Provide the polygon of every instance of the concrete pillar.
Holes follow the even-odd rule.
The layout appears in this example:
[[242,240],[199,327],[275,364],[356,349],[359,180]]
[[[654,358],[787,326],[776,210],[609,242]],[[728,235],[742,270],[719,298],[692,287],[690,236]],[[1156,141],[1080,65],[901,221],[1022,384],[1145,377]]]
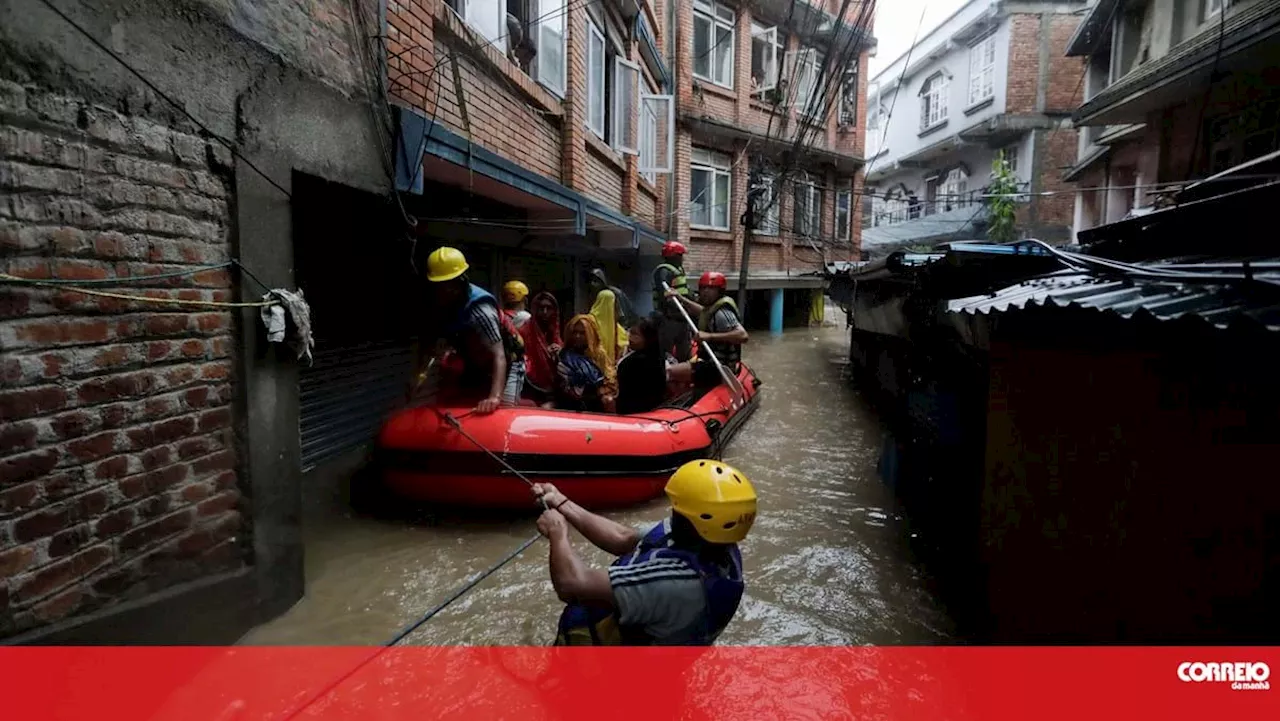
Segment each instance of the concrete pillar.
[[770,309],[770,332],[773,334],[781,334],[783,330],[784,304],[784,293],[783,289],[777,288],[772,290]]

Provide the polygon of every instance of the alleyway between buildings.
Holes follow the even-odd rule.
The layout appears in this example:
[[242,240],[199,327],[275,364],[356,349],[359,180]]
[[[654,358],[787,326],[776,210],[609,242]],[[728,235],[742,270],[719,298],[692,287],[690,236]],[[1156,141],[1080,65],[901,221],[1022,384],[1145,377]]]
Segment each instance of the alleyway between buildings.
[[[747,357],[765,381],[763,403],[725,453],[725,460],[748,472],[761,493],[761,514],[743,549],[748,575],[747,598],[720,642],[730,644],[887,644],[936,642],[950,637],[951,624],[929,590],[926,577],[909,556],[907,532],[876,472],[882,437],[875,416],[844,380],[848,335],[842,328],[793,329],[778,338],[754,334]],[[534,533],[534,516],[511,519],[440,516],[424,509],[394,520],[354,514],[338,494],[316,493],[306,522],[307,594],[290,612],[246,635],[243,644],[360,644],[380,642]],[[547,644],[560,607],[548,581],[545,544],[539,543],[407,639],[408,644]],[[661,501],[609,515],[623,522],[639,525],[659,521],[666,505]],[[610,560],[598,553],[588,558],[602,565]],[[585,552],[590,545],[578,537],[576,546]]]

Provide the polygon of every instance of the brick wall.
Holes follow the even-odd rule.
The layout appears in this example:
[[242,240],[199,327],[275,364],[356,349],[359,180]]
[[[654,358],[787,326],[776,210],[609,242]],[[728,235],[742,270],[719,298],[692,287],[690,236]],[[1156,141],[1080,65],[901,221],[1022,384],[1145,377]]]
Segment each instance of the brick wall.
[[718,270],[722,272],[736,268],[738,258],[734,254],[735,244],[726,237],[714,237],[702,236],[695,239],[689,246],[688,254],[685,262],[685,266],[690,275],[696,276],[711,270]]
[[1080,23],[1080,17],[1072,15],[1055,15],[1049,19],[1050,59],[1046,97],[1046,111],[1053,113],[1068,113],[1073,111],[1083,103],[1083,83],[1081,79],[1085,70],[1085,59],[1077,57],[1066,57],[1067,44]]
[[623,186],[625,175],[625,166],[621,158],[616,153],[601,142],[597,144],[592,137],[587,166],[587,181],[583,190],[584,194],[614,208],[622,207]]
[[1044,140],[1037,140],[1037,154],[1043,148],[1043,160],[1040,164],[1040,190],[1057,193],[1037,198],[1038,208],[1038,222],[1043,225],[1071,227],[1074,217],[1074,194],[1070,192],[1076,185],[1062,181],[1063,173],[1073,165],[1076,156],[1078,131],[1073,128],[1060,128],[1040,133]]
[[[231,314],[225,310],[153,304],[5,284],[0,295],[0,535],[0,634],[12,633],[168,587],[183,580],[242,565],[245,554],[235,536],[243,531],[231,423]],[[0,82],[0,267],[17,277],[84,282],[153,275],[221,262],[228,259],[228,155],[196,136],[80,100]],[[93,288],[163,298],[216,301],[232,300],[228,271],[217,270],[129,285],[97,282]]]
[[464,137],[469,135],[460,110],[458,90],[453,80],[449,56],[457,63],[462,80],[462,94],[470,127],[470,136],[478,144],[541,175],[559,180],[561,171],[560,148],[562,138],[558,123],[554,123],[544,109],[479,68],[477,61],[461,53],[453,53],[454,43],[437,42],[435,60],[444,63],[434,75],[431,91],[435,104],[436,118]]
[[658,217],[658,208],[657,193],[650,191],[650,187],[642,182],[636,195],[635,216],[651,227],[656,227],[660,232],[663,228],[663,219]]
[[[1036,15],[1016,14],[1010,18],[1010,41],[1006,91],[1006,112],[1013,114],[1028,114],[1036,111],[1040,61],[1040,17]],[[1052,58],[1054,64],[1066,60],[1061,54]]]

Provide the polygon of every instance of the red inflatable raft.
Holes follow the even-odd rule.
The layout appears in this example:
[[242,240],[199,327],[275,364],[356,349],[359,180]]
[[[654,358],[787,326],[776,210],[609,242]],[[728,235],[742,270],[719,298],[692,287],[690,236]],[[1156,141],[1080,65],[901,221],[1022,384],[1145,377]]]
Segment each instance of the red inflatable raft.
[[[688,460],[717,455],[756,407],[760,382],[744,363],[738,377],[745,397],[736,405],[731,390],[722,385],[691,402],[670,404],[644,414],[620,415],[553,410],[531,407],[504,408],[484,417],[471,413],[471,406],[429,405],[404,409],[387,420],[378,439],[378,460],[386,486],[395,494],[415,500],[472,507],[527,509],[532,505],[529,487],[476,445],[476,441],[535,482],[552,482],[572,500],[588,507],[614,507],[639,503],[659,496],[669,475]],[[466,436],[451,424],[446,413],[457,419]]]

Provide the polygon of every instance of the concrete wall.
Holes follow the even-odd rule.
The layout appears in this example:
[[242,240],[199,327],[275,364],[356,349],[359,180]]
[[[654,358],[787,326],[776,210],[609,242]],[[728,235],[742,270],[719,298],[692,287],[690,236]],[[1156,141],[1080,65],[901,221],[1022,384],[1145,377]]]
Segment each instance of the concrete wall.
[[[0,511],[5,556],[0,565],[0,635],[24,632],[17,640],[232,641],[248,624],[289,607],[302,593],[296,366],[289,354],[264,347],[255,308],[238,312],[101,302],[59,291],[6,289],[4,411],[6,430]],[[63,10],[219,136],[236,145],[237,159],[135,77],[35,0],[4,0],[0,2],[3,99],[0,111],[5,199],[0,212],[7,272],[88,281],[168,270],[236,257],[272,287],[292,287],[290,184],[295,170],[377,192],[389,188],[372,130],[347,2],[322,0],[305,7],[281,0],[67,4]],[[210,300],[255,299],[263,292],[222,271],[127,288],[148,295]],[[184,622],[170,625],[156,616],[162,607]]]

